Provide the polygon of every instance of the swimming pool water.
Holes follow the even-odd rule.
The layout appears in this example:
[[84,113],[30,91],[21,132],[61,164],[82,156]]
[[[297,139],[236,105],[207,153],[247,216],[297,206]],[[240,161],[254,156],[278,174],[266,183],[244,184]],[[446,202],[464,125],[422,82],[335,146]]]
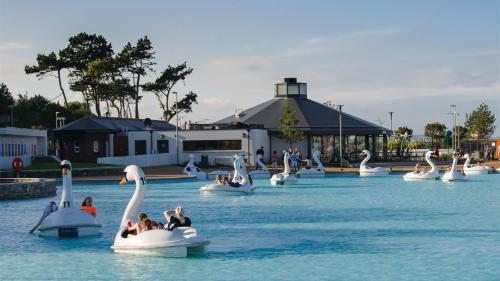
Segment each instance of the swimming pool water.
[[[469,182],[444,183],[440,181],[424,182],[403,182],[401,173],[385,177],[375,178],[361,178],[355,175],[335,175],[320,179],[300,179],[300,185],[272,188],[267,180],[256,180],[257,191],[252,196],[203,196],[197,189],[205,183],[192,180],[150,181],[142,208],[152,219],[161,219],[163,210],[182,204],[195,227],[211,240],[207,254],[201,257],[173,258],[133,256],[113,253],[110,248],[126,205],[135,188],[133,184],[119,186],[117,182],[74,182],[75,205],[86,196],[92,196],[98,211],[98,221],[103,224],[102,236],[76,239],[49,239],[27,234],[33,224],[38,220],[43,208],[51,198],[33,200],[0,202],[0,280],[30,279],[35,280],[63,279],[78,280],[156,279],[161,280],[500,280],[500,174],[493,174],[470,178]],[[60,192],[55,199],[59,202]]]

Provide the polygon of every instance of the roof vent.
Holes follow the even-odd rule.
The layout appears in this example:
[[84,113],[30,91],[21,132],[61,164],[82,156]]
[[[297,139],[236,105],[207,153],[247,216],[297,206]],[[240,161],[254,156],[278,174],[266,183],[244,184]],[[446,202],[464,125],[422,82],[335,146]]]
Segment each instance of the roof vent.
[[287,83],[291,83],[296,84],[297,82],[297,78],[284,78],[284,82]]

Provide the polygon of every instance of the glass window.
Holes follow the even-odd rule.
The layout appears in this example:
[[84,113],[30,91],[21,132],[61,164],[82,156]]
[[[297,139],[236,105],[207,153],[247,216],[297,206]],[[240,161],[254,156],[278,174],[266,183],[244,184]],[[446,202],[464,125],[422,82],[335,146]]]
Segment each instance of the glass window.
[[75,141],[74,144],[74,152],[76,153],[80,153],[80,145],[79,141]]
[[320,136],[312,136],[311,139],[312,151],[318,150],[320,153],[323,153],[322,146],[322,137]]
[[299,95],[299,86],[296,84],[291,84],[293,85],[288,85],[288,95]]
[[347,136],[347,142],[345,150],[346,153],[351,153],[356,151],[356,136],[350,135],[351,136]]
[[98,153],[99,151],[99,142],[98,140],[94,140],[93,143],[93,151],[94,153]]
[[169,141],[167,140],[157,140],[157,147],[158,153],[169,153]]
[[191,140],[189,141],[183,141],[182,146],[183,144],[183,151],[188,151],[211,150],[241,150],[241,140]]
[[356,136],[356,150],[357,148],[356,152],[360,152],[365,149],[365,136]]
[[383,136],[375,136],[376,140],[376,152],[383,152]]
[[135,143],[135,155],[145,155],[146,153],[146,146],[147,148],[146,140],[136,140]]
[[277,96],[286,96],[287,92],[287,88],[286,86],[288,85],[284,84],[277,84],[276,86]]

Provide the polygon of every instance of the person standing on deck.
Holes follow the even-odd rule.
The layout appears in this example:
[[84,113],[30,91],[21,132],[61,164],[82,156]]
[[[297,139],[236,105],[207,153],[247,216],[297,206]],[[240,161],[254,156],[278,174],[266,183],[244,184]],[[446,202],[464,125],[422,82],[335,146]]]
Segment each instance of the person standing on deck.
[[[256,155],[258,158],[260,154],[260,156],[261,161],[264,161],[264,150],[262,145],[260,148],[260,150],[259,148],[256,152]],[[255,161],[256,167],[256,169],[260,169],[262,167],[259,167],[257,161]]]

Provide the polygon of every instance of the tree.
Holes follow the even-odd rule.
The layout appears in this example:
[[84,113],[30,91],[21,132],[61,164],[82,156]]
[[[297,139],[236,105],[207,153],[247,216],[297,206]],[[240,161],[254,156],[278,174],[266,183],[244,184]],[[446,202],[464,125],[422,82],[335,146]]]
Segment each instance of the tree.
[[407,138],[411,138],[413,133],[413,130],[405,126],[401,126],[403,127],[399,127],[395,132],[396,137],[401,137],[406,135]]
[[70,83],[70,89],[74,91],[78,91],[82,93],[88,112],[90,109],[90,103],[94,102],[97,115],[101,117],[100,106],[100,99],[99,90],[95,87],[99,84],[94,80],[94,76],[89,75],[89,66],[91,63],[100,59],[110,59],[114,53],[111,45],[103,36],[94,34],[81,33],[69,38],[69,43],[67,47],[60,51],[60,57],[70,65],[71,70],[69,75],[72,79]]
[[6,114],[9,113],[10,115],[10,111],[8,107],[8,106],[14,104],[14,98],[13,98],[11,93],[6,84],[2,83],[0,83],[0,115]]
[[298,112],[290,108],[288,104],[284,104],[283,111],[279,119],[280,129],[279,127],[280,134],[280,138],[284,140],[289,144],[290,148],[292,147],[292,143],[302,140],[304,137],[304,132],[300,129],[295,127],[299,121],[299,117]]
[[64,104],[66,108],[68,105],[67,99],[61,80],[61,70],[69,67],[68,63],[62,59],[57,57],[57,56],[53,51],[49,55],[39,54],[37,56],[37,65],[30,66],[26,65],[25,68],[25,73],[29,75],[30,74],[35,74],[40,79],[53,72],[57,72],[56,77],[58,80],[59,86],[64,99]]
[[431,138],[432,145],[434,145],[434,140],[436,139],[440,140],[440,139],[444,138],[446,131],[446,125],[443,124],[438,122],[432,122],[434,123],[430,123],[426,124],[425,129],[424,135]]
[[163,112],[163,116],[166,121],[170,121],[175,115],[183,111],[190,112],[193,103],[197,103],[197,94],[193,92],[189,92],[186,96],[176,103],[170,106],[170,95],[173,88],[179,81],[184,81],[188,75],[192,73],[193,69],[187,66],[186,61],[185,63],[175,66],[168,66],[154,82],[147,83],[142,86],[143,90],[153,92],[155,95]]
[[496,127],[494,123],[496,122],[495,114],[492,113],[487,104],[482,103],[471,113],[466,115],[465,126],[469,133],[469,134],[473,135],[478,139],[489,139],[494,132]]
[[153,51],[153,47],[151,42],[147,36],[143,38],[139,38],[135,46],[132,46],[130,42],[127,43],[123,49],[118,55],[118,60],[123,68],[127,71],[132,74],[132,80],[135,91],[133,98],[135,101],[135,118],[138,119],[139,117],[139,111],[138,107],[141,97],[139,94],[139,90],[141,85],[140,82],[141,77],[146,75],[148,71],[153,71],[152,66],[156,64],[153,60],[155,52]]

